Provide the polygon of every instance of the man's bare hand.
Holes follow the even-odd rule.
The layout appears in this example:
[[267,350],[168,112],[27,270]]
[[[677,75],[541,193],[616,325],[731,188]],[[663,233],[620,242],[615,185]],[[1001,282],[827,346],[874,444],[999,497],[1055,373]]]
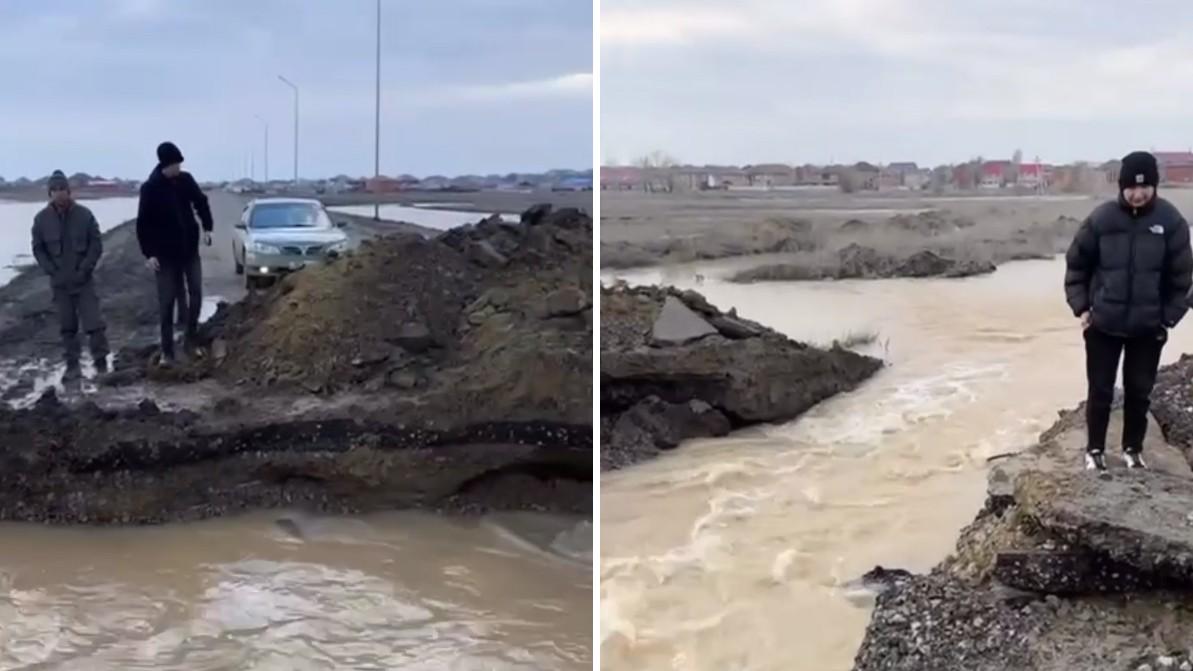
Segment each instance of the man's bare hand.
[[1091,314],[1088,310],[1079,317],[1082,329],[1087,330],[1091,325]]
[[160,271],[160,262],[156,257],[152,257],[146,260],[146,267],[155,273]]
[[204,232],[203,236],[204,246],[212,246],[213,242],[212,237],[212,232]]

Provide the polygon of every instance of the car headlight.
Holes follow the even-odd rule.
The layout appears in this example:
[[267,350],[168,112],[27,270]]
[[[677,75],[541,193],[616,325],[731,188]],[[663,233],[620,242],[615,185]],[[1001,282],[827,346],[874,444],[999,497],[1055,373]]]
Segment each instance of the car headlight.
[[349,246],[349,242],[345,240],[339,242],[333,243],[327,246],[326,251],[329,252],[342,253],[347,251]]
[[254,241],[250,245],[250,250],[255,253],[266,254],[280,254],[281,252],[280,248],[274,245]]

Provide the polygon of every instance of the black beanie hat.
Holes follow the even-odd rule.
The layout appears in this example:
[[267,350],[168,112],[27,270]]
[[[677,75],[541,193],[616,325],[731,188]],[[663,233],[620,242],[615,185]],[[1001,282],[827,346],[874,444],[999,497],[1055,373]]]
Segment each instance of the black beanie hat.
[[54,170],[48,180],[48,191],[60,190],[64,189],[68,191],[70,190],[69,180],[61,170]]
[[1158,186],[1159,180],[1159,172],[1156,158],[1149,152],[1137,151],[1128,154],[1122,159],[1118,182],[1120,190],[1138,186]]
[[158,146],[156,151],[159,165],[165,166],[182,163],[184,159],[183,155],[176,145],[171,142],[163,142]]

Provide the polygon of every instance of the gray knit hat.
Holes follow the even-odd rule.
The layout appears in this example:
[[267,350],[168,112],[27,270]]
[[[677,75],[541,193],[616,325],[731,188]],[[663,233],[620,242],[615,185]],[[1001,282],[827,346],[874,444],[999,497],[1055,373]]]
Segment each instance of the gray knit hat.
[[64,173],[60,170],[54,170],[48,181],[48,189],[51,193],[56,190],[70,190],[70,185],[68,180]]

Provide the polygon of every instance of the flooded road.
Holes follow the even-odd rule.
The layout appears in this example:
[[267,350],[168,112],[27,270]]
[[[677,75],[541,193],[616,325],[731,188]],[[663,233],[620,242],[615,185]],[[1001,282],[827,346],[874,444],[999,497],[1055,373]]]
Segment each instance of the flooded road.
[[508,516],[461,522],[419,513],[397,513],[356,518],[315,518],[276,511],[194,524],[118,529],[52,528],[12,524],[0,526],[0,668],[154,670],[279,669],[591,669],[591,569],[573,556],[578,519],[538,516],[531,520]]
[[[463,225],[476,223],[490,215],[469,212],[444,209],[442,204],[426,204],[424,208],[391,204],[382,204],[378,215],[384,220],[405,222],[443,231]],[[375,209],[372,205],[329,206],[328,211],[349,214],[371,218]],[[503,219],[513,222],[520,221],[520,214],[502,214]]]
[[[592,528],[589,520],[538,514],[489,515],[478,520],[405,512],[349,518],[324,518],[264,510],[248,516],[177,525],[101,528],[0,524],[0,671],[23,669],[119,671],[134,669],[177,670],[437,669],[484,670],[590,669],[592,664]],[[202,248],[207,316],[220,296],[234,300],[243,294],[243,280],[234,274],[230,251],[232,228],[244,201],[236,196],[213,191],[209,195],[216,219],[215,246]],[[41,203],[1,203],[0,256],[28,253],[30,221]],[[21,364],[25,370],[9,370],[0,361],[0,387],[35,371],[38,379],[17,403],[29,403],[61,375],[50,361]],[[86,200],[106,229],[135,216],[135,198],[106,212]],[[103,287],[106,296],[119,288]]]
[[[827,401],[794,423],[751,429],[724,439],[697,441],[626,471],[602,474],[601,645],[604,669],[645,669],[835,671],[849,669],[868,620],[872,600],[847,585],[876,565],[925,571],[951,551],[959,529],[970,522],[983,501],[986,458],[1028,446],[1056,419],[1058,410],[1076,405],[1084,395],[1083,351],[1079,328],[1063,301],[1061,260],[1011,263],[992,275],[962,280],[900,280],[734,285],[715,280],[737,269],[732,262],[616,274],[634,283],[669,283],[701,291],[722,310],[731,308],[800,340],[824,343],[853,334],[874,334],[868,353],[885,358],[890,366],[855,392]],[[1186,323],[1175,329],[1163,358],[1166,363],[1193,349],[1193,326]],[[710,278],[699,286],[692,280],[696,272]]]

